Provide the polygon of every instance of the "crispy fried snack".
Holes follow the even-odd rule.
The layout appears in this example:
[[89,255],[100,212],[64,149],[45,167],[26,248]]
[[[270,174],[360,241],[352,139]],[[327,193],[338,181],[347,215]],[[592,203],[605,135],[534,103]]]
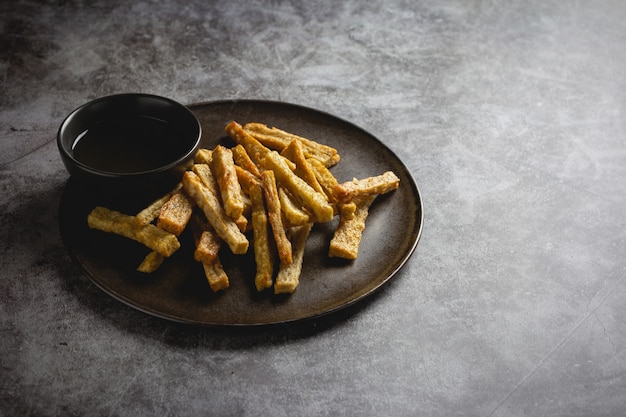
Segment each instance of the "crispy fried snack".
[[304,211],[299,207],[295,203],[289,192],[282,186],[279,185],[278,188],[279,199],[281,204],[281,212],[288,223],[292,226],[296,226],[303,225],[310,222],[310,218],[309,214]]
[[252,160],[248,154],[246,150],[241,144],[237,144],[236,146],[232,148],[233,157],[235,164],[249,172],[256,177],[260,177],[261,173],[258,167]]
[[194,258],[196,261],[209,264],[215,260],[218,256],[222,241],[202,214],[196,212],[192,217],[191,225],[196,247],[194,253]]
[[288,146],[290,142],[296,139],[302,143],[306,157],[320,160],[325,166],[330,167],[339,162],[340,157],[336,149],[312,140],[299,136],[293,134],[274,127],[270,127],[260,123],[247,123],[244,127],[245,131],[269,148],[281,151]]
[[244,192],[249,195],[250,193],[250,189],[256,185],[260,184],[260,179],[255,176],[251,173],[245,169],[239,166],[235,166],[236,173],[239,181]]
[[195,157],[195,163],[200,164],[204,164],[211,165],[213,157],[213,151],[209,149],[204,148],[200,148],[202,149],[199,149]]
[[336,178],[324,164],[318,160],[310,157],[307,161],[325,195],[326,195],[329,202],[334,203],[339,201],[338,197],[335,192],[337,187],[340,185]]
[[217,181],[221,195],[222,203],[225,211],[227,215],[234,219],[238,219],[243,214],[244,206],[241,187],[238,181],[233,158],[233,154],[230,149],[218,144],[213,151],[213,157],[211,166],[212,172]]
[[229,278],[224,270],[218,255],[221,245],[221,241],[204,216],[197,212],[192,216],[191,225],[196,247],[194,254],[194,259],[202,264],[205,276],[213,292],[225,289],[229,287]]
[[273,171],[266,170],[261,174],[263,192],[267,208],[267,212],[278,254],[281,263],[287,265],[292,263],[292,249],[291,244],[286,234],[282,219],[281,207],[275,179]]
[[270,150],[243,129],[241,125],[234,121],[231,121],[225,128],[226,131],[231,138],[238,144],[242,145],[250,158],[255,164],[260,165],[260,162]]
[[141,243],[165,257],[169,257],[180,248],[180,243],[175,235],[163,230],[152,224],[140,225],[134,216],[127,215],[107,208],[98,206],[91,211],[87,218],[88,224],[90,228],[120,235],[131,239]]
[[274,261],[272,250],[270,246],[270,236],[268,224],[268,218],[264,204],[261,186],[257,184],[250,189],[250,195],[252,203],[252,221],[254,238],[253,241],[256,266],[255,285],[257,291],[261,291],[272,286],[273,282]]
[[137,268],[136,271],[144,273],[151,273],[157,270],[162,263],[164,261],[165,257],[159,253],[155,251],[151,251],[144,259]]
[[138,224],[142,225],[146,225],[152,222],[158,216],[162,206],[170,199],[172,195],[179,191],[182,187],[182,184],[179,183],[174,189],[169,192],[153,202],[145,208],[138,213],[135,217]]
[[392,171],[388,171],[383,174],[358,180],[356,179],[338,185],[334,191],[340,201],[349,201],[361,196],[383,194],[398,188],[400,180]]
[[315,220],[319,222],[330,222],[334,216],[332,206],[329,204],[324,195],[317,192],[301,178],[299,177],[291,170],[286,162],[286,158],[283,157],[275,151],[271,151],[265,155],[261,162],[264,168],[269,170],[273,170],[276,177],[277,181],[288,189],[294,198],[296,198],[302,206],[306,208],[315,215]]
[[191,171],[187,171],[183,177],[183,186],[188,195],[193,198],[198,206],[202,210],[210,224],[212,225],[218,235],[229,247],[234,254],[242,254],[247,252],[249,244],[248,240],[245,235],[241,232],[238,226],[233,219],[227,216],[223,208],[220,203],[218,196],[205,185],[198,175]]
[[278,271],[274,285],[274,294],[289,293],[293,293],[298,285],[302,267],[306,242],[312,227],[312,222],[305,225],[290,228],[290,237],[293,249],[293,262],[288,265],[281,264]]
[[156,225],[160,228],[176,235],[180,235],[185,228],[191,217],[195,203],[181,190],[172,195],[168,201],[162,206],[158,217]]
[[229,279],[218,257],[213,262],[209,263],[202,263],[205,275],[206,278],[213,292],[217,292],[225,289],[229,287]]
[[376,197],[375,195],[370,195],[359,198],[356,202],[356,212],[350,210],[345,214],[340,210],[340,220],[338,225],[331,240],[328,253],[330,257],[338,257],[348,259],[356,259],[361,241],[366,219],[369,213],[369,207]]
[[324,196],[324,191],[317,179],[313,169],[306,158],[300,140],[293,140],[289,145],[282,150],[281,154],[294,163],[295,165],[294,173],[304,180],[309,185],[316,191]]

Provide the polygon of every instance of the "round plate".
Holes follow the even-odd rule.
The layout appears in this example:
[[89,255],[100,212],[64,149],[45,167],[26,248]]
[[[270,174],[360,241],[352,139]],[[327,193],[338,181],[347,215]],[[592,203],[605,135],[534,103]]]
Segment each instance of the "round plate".
[[231,119],[241,123],[260,122],[336,147],[342,159],[331,170],[340,182],[376,175],[392,169],[400,179],[399,189],[376,198],[370,209],[357,260],[351,261],[327,257],[328,245],[338,221],[315,225],[307,242],[299,285],[293,294],[276,296],[270,290],[259,293],[254,287],[255,266],[252,251],[245,255],[232,255],[227,248],[221,251],[220,258],[229,277],[230,288],[213,294],[204,277],[202,265],[193,260],[193,240],[186,230],[180,237],[182,247],[153,274],[138,273],[134,270],[149,250],[130,239],[89,229],[86,223],[87,214],[98,204],[133,215],[152,201],[152,197],[115,199],[91,193],[70,179],[62,195],[60,207],[60,229],[68,252],[87,277],[108,294],[133,307],[156,316],[180,322],[219,326],[258,325],[282,323],[313,318],[339,310],[368,296],[395,275],[414,251],[420,237],[423,219],[422,202],[418,188],[411,174],[398,157],[375,137],[353,124],[323,112],[296,105],[278,102],[249,100],[234,100],[202,103],[189,106],[202,124],[202,147],[212,148],[217,144],[230,142],[223,129]]

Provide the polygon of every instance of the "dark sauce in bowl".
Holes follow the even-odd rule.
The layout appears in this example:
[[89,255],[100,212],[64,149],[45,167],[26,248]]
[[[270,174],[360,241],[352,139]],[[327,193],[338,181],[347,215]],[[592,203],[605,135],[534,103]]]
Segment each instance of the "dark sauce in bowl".
[[176,133],[166,121],[151,117],[143,116],[133,116],[106,120],[93,126],[79,134],[72,146],[72,155],[78,161],[94,169],[106,172],[119,173],[123,174],[145,172],[159,168],[184,155],[188,150],[188,145],[183,141],[175,141]]

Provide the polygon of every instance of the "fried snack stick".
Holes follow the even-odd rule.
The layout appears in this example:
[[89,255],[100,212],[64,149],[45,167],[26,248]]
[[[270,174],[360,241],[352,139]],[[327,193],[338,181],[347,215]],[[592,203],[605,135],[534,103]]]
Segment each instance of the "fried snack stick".
[[212,290],[215,292],[225,289],[229,287],[229,279],[218,257],[211,263],[202,263],[205,275],[206,278]]
[[254,239],[253,240],[255,261],[256,265],[255,286],[257,291],[261,291],[272,286],[273,282],[274,261],[272,251],[270,245],[270,235],[268,227],[268,219],[263,199],[263,192],[259,183],[250,188],[250,195],[252,203],[252,222]]
[[269,148],[281,151],[288,146],[290,142],[296,139],[302,143],[305,155],[309,158],[314,158],[323,162],[325,166],[330,167],[339,162],[340,157],[336,149],[320,143],[282,130],[274,127],[271,128],[266,125],[259,123],[247,123],[244,127],[245,131],[254,137],[260,142]]
[[160,228],[176,235],[180,235],[187,225],[191,217],[195,204],[181,189],[178,192],[174,193],[171,197],[161,208],[156,225]]
[[88,224],[90,228],[120,235],[131,239],[141,243],[151,249],[166,257],[170,256],[180,248],[180,243],[175,235],[165,231],[152,224],[144,225],[138,224],[135,216],[128,215],[103,207],[98,206],[91,211],[87,218]]
[[205,276],[209,285],[214,292],[225,289],[229,287],[229,278],[224,270],[218,255],[219,250],[221,245],[221,241],[211,228],[210,224],[198,214],[195,214],[192,219],[192,230],[196,246],[194,253],[194,260],[202,263]]
[[371,195],[362,197],[355,201],[356,205],[356,212],[345,215],[341,210],[339,223],[330,242],[328,255],[331,257],[338,257],[348,259],[356,259],[361,241],[366,219],[369,213],[369,207],[376,197],[375,195]]
[[305,247],[307,239],[312,227],[312,222],[305,225],[290,228],[290,238],[293,249],[293,262],[288,265],[281,264],[274,283],[274,294],[289,293],[293,293],[298,285],[302,267]]
[[288,223],[292,226],[296,226],[303,225],[310,222],[310,218],[309,214],[304,211],[300,208],[294,203],[293,199],[289,193],[284,187],[279,185],[278,188],[279,199],[281,204],[281,212],[284,217]]
[[200,148],[202,149],[199,149],[194,159],[195,163],[200,164],[204,164],[211,165],[213,157],[213,151],[209,149],[204,148]]
[[227,215],[234,219],[238,219],[243,214],[244,206],[241,187],[238,181],[233,158],[233,154],[230,149],[218,144],[213,151],[213,156],[210,167],[218,184],[222,199],[222,204]]
[[179,183],[174,189],[153,202],[145,208],[140,211],[135,217],[136,220],[139,225],[146,225],[152,222],[158,216],[161,209],[164,204],[170,199],[172,195],[179,191],[182,187],[182,184]]
[[[220,193],[217,182],[211,171],[210,167],[206,164],[195,164],[191,170],[201,179],[202,184],[208,188],[212,194],[218,198],[218,202],[221,207],[223,212],[225,213],[222,202],[219,198]],[[238,226],[239,230],[243,232],[247,230],[248,222],[247,218],[242,215],[237,218],[233,219],[237,226]]]
[[334,216],[333,208],[327,201],[325,196],[316,191],[301,178],[296,175],[289,167],[285,158],[275,151],[271,151],[265,155],[261,162],[264,168],[273,170],[276,177],[277,181],[288,189],[293,197],[297,199],[300,204],[315,215],[315,220],[319,222],[327,222],[332,220]]
[[282,218],[281,207],[275,179],[273,171],[266,170],[262,172],[261,176],[263,193],[267,208],[267,212],[278,254],[281,264],[287,265],[292,263],[292,249],[290,241],[287,237]]
[[295,164],[294,173],[304,180],[309,185],[316,191],[324,195],[324,191],[316,177],[313,169],[306,158],[300,140],[293,140],[289,145],[282,150],[281,155],[284,156]]
[[260,177],[261,173],[257,165],[252,160],[248,154],[246,150],[241,144],[237,144],[236,146],[231,149],[233,156],[235,164],[249,172],[253,175],[258,178]]
[[358,180],[356,179],[338,185],[334,191],[336,194],[338,199],[343,202],[352,200],[359,196],[383,194],[398,188],[400,180],[392,171],[388,171],[383,174]]
[[164,261],[165,257],[159,253],[155,251],[151,251],[143,260],[137,268],[136,271],[144,273],[151,273],[157,270]]
[[248,240],[244,234],[240,231],[239,227],[234,220],[227,216],[219,201],[217,195],[206,186],[197,174],[191,171],[186,171],[183,177],[183,186],[188,195],[193,198],[198,206],[202,210],[210,224],[212,225],[218,235],[229,247],[234,254],[242,254],[247,252],[249,244]]
[[336,190],[339,185],[339,183],[336,178],[324,164],[318,160],[310,157],[307,161],[313,172],[318,182],[324,193],[327,197],[329,202],[333,203],[337,203],[339,199],[336,193]]
[[266,154],[270,152],[270,149],[261,144],[261,143],[248,133],[244,131],[241,125],[235,121],[231,121],[225,128],[226,131],[231,138],[238,144],[242,145],[250,158],[255,164],[259,164]]
[[221,247],[221,239],[217,235],[208,222],[202,215],[197,212],[192,217],[191,225],[196,247],[194,253],[194,260],[203,263],[211,263],[217,258]]

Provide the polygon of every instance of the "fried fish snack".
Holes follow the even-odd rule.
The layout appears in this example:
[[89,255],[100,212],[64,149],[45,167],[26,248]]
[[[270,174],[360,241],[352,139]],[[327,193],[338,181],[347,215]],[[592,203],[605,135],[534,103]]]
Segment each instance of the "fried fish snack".
[[164,261],[165,257],[159,253],[155,251],[151,251],[148,255],[146,255],[144,259],[136,269],[138,272],[147,273],[152,273],[156,271]]
[[294,173],[304,180],[309,185],[316,191],[324,195],[324,191],[317,179],[313,169],[306,158],[300,140],[292,140],[287,147],[282,150],[281,155],[285,156],[288,160],[292,161],[295,165]]
[[324,195],[317,192],[301,178],[296,175],[289,167],[285,161],[286,159],[275,151],[270,151],[262,160],[262,164],[265,169],[273,170],[278,182],[287,188],[302,206],[306,208],[315,215],[315,220],[319,222],[328,222],[332,220],[334,216],[333,209],[326,199]]
[[339,199],[336,193],[336,190],[339,185],[339,183],[336,178],[324,164],[318,160],[310,157],[307,161],[313,172],[319,184],[327,198],[329,202],[334,203],[338,202]]
[[348,259],[356,259],[361,241],[366,219],[369,213],[369,207],[376,197],[375,195],[370,195],[359,198],[356,202],[356,211],[345,214],[341,211],[339,223],[330,242],[328,255],[331,257],[336,257]]
[[292,226],[303,225],[310,222],[310,218],[309,214],[296,205],[288,191],[284,187],[279,185],[278,188],[279,199],[281,204],[281,212],[288,223]]
[[211,263],[217,258],[221,247],[221,240],[203,215],[196,211],[192,217],[191,226],[196,248],[194,252],[194,260],[204,263]]
[[233,157],[235,164],[249,172],[256,177],[260,177],[261,173],[258,166],[252,160],[245,149],[242,144],[238,144],[232,148]]
[[340,159],[340,157],[336,149],[312,140],[296,135],[274,127],[268,127],[267,125],[259,123],[248,123],[243,126],[245,131],[267,147],[280,151],[287,147],[294,139],[299,140],[302,144],[306,158],[314,158],[323,162],[325,166],[330,167],[338,163]]
[[210,287],[214,293],[225,289],[229,287],[229,280],[228,276],[224,270],[219,258],[216,258],[213,262],[209,263],[202,263],[205,275]]
[[194,161],[198,164],[202,164],[211,165],[213,157],[213,151],[209,149],[204,148],[200,148],[196,154]]
[[191,171],[187,171],[183,177],[183,186],[188,195],[193,198],[198,206],[203,212],[209,222],[213,227],[218,235],[229,247],[234,254],[242,254],[247,252],[249,244],[248,240],[233,219],[228,216],[221,205],[218,196],[205,185],[198,175]]
[[293,293],[298,285],[302,267],[306,242],[312,227],[312,222],[305,225],[290,228],[290,238],[293,249],[293,262],[288,265],[281,264],[274,283],[274,294]]
[[254,240],[253,238],[254,253],[256,265],[255,286],[257,291],[261,291],[272,286],[273,282],[274,262],[272,250],[270,246],[270,236],[268,218],[263,199],[263,192],[259,183],[250,189],[250,195],[252,203],[252,221]]
[[179,183],[174,189],[169,192],[153,202],[149,205],[140,211],[135,217],[138,224],[142,225],[146,225],[150,223],[156,219],[159,214],[162,207],[171,197],[171,196],[177,192],[182,188],[182,184]]
[[380,175],[366,178],[360,180],[356,179],[340,184],[335,188],[335,192],[339,201],[349,201],[361,196],[383,194],[394,190],[398,188],[400,180],[392,171],[388,171]]
[[175,235],[157,227],[152,224],[140,225],[134,216],[127,215],[104,207],[98,206],[91,211],[87,217],[88,225],[90,228],[120,235],[136,241],[159,253],[165,257],[169,257],[180,248],[180,243]]
[[160,228],[176,235],[180,235],[185,228],[191,217],[195,204],[181,189],[179,191],[173,194],[161,208],[156,225]]
[[250,158],[255,164],[260,165],[260,162],[270,150],[256,139],[244,130],[240,124],[232,120],[225,128],[226,131],[231,138],[238,144],[242,145]]
[[287,265],[292,263],[292,249],[290,241],[287,237],[282,218],[281,207],[275,179],[273,171],[265,170],[261,174],[263,194],[265,199],[268,218],[270,223],[280,262]]
[[218,144],[213,151],[213,155],[212,162],[210,166],[218,184],[224,209],[227,215],[234,219],[238,219],[243,214],[244,206],[241,187],[238,181],[233,158],[233,154],[230,149]]

